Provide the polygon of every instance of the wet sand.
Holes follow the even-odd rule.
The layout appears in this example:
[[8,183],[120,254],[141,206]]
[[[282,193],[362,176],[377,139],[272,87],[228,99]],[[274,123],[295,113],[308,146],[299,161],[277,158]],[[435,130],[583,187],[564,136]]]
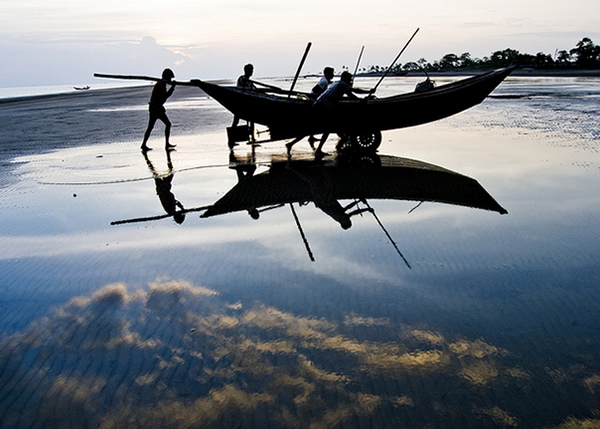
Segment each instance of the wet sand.
[[[597,427],[600,404],[600,335],[598,330],[600,201],[597,190],[600,167],[600,128],[597,123],[600,82],[596,79],[532,79],[517,77],[510,79],[481,105],[447,120],[410,129],[385,132],[380,152],[387,157],[424,161],[475,179],[509,214],[441,203],[379,199],[369,200],[389,237],[369,211],[352,218],[353,226],[347,230],[313,204],[285,206],[261,212],[257,221],[243,211],[202,219],[202,211],[189,212],[181,225],[165,215],[155,179],[169,177],[169,158],[162,148],[162,127],[158,124],[148,145],[154,148],[145,159],[138,150],[146,124],[149,87],[0,102],[0,122],[4,131],[0,153],[0,226],[2,291],[0,305],[0,428],[41,427],[328,427],[487,427],[544,428]],[[245,144],[235,148],[233,160],[227,150],[225,129],[232,116],[197,90],[178,88],[167,106],[177,150],[171,154],[171,192],[188,210],[214,204],[240,182],[234,166],[256,159],[255,175],[270,174],[271,163],[284,157],[283,143],[263,144],[253,153]],[[413,87],[418,78],[397,78],[386,83],[383,93]],[[312,154],[306,141],[294,146],[294,160],[311,160]],[[158,219],[114,225],[110,222],[145,218]],[[410,264],[410,269],[394,250],[390,237]],[[333,136],[324,149],[333,153]]]

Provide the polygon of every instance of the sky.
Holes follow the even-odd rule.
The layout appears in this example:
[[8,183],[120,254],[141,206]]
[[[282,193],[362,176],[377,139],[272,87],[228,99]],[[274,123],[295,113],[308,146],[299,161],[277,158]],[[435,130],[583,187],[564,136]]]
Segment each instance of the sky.
[[448,53],[461,54],[468,51],[474,59],[489,56],[492,52],[509,48],[532,54],[542,52],[553,55],[556,50],[571,50],[584,36],[600,45],[600,0],[594,0],[452,0],[440,1],[362,0],[172,0],[168,1],[142,0],[0,0],[0,87],[99,83],[92,73],[140,74],[158,76],[165,67],[173,68],[177,79],[233,79],[242,73],[243,65],[251,61],[255,67],[255,78],[293,76],[308,42],[313,43],[302,73],[319,73],[327,64],[340,71],[343,66],[354,69],[361,47],[366,46],[360,66],[388,66],[416,29],[421,29],[398,62],[403,63],[424,58],[433,63]]

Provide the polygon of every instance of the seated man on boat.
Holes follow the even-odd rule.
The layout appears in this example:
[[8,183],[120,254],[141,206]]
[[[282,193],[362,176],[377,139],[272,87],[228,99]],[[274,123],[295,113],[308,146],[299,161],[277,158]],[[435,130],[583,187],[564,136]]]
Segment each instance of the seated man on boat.
[[315,100],[323,93],[324,93],[332,82],[334,77],[334,69],[331,67],[325,67],[323,71],[323,76],[316,85],[312,88],[310,96],[312,98]]

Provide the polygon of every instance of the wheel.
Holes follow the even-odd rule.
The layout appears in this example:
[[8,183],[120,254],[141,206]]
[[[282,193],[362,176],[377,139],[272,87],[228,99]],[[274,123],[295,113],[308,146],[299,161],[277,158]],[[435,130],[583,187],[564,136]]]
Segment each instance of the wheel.
[[358,167],[365,171],[372,170],[381,167],[381,161],[380,156],[373,152],[367,152],[359,155],[356,160]]
[[377,132],[358,134],[351,137],[352,142],[354,147],[360,150],[372,151],[376,151],[380,145],[382,140],[382,135],[380,131]]

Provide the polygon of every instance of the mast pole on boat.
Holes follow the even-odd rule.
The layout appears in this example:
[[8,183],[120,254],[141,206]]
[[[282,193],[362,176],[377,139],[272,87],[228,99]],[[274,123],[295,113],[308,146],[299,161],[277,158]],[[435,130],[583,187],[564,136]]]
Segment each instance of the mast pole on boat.
[[311,42],[308,42],[304,53],[293,80],[292,84],[289,91],[288,98],[290,98],[302,68],[304,63],[306,59],[312,44]]
[[377,83],[369,92],[370,94],[374,94],[380,84],[387,75],[394,65],[399,58],[411,42],[416,35],[420,28],[417,28],[413,34],[405,45],[390,65]]
[[354,79],[357,73],[362,57],[365,47],[364,45],[363,45],[360,52],[353,75],[352,80],[354,83]]

